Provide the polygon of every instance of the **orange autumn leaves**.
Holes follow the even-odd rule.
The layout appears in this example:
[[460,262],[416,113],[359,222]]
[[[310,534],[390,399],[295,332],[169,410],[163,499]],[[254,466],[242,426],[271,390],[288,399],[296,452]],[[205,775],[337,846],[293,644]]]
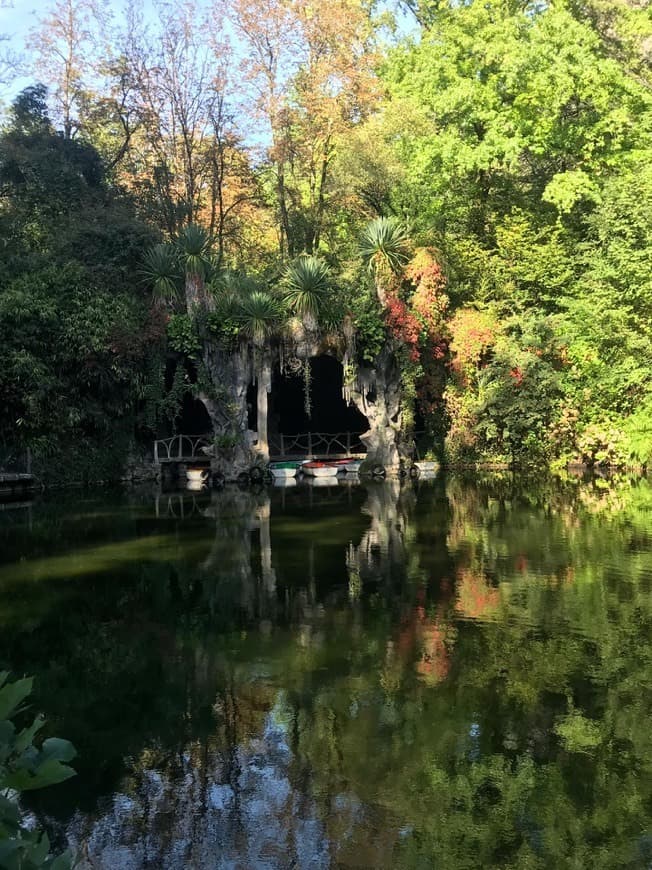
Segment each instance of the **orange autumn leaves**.
[[451,320],[449,325],[451,337],[450,349],[452,354],[452,369],[464,385],[468,385],[473,379],[485,361],[486,356],[495,343],[499,332],[499,327],[494,316],[489,312],[474,309],[464,308],[457,311]]
[[[386,296],[386,322],[394,339],[406,345],[410,362],[423,362],[429,359],[440,360],[445,356],[447,344],[444,334],[444,321],[449,301],[445,291],[446,281],[435,249],[422,247],[417,249],[404,270],[405,285],[394,280],[388,289]],[[405,293],[405,286],[409,288]]]
[[315,2],[304,0],[232,0],[226,7],[242,49],[240,68],[243,80],[250,92],[249,112],[259,126],[258,136],[268,137],[267,154],[272,169],[271,184],[277,210],[280,252],[293,256],[303,251],[311,253],[319,249],[334,195],[331,182],[332,164],[338,149],[352,129],[370,115],[378,105],[381,95],[376,72],[378,59],[374,48],[374,30],[368,8],[354,0],[334,0]]

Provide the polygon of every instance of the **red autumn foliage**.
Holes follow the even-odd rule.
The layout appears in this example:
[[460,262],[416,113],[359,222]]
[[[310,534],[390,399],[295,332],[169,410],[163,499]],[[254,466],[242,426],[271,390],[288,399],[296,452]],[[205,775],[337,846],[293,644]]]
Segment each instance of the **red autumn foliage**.
[[448,306],[448,298],[444,292],[445,278],[436,257],[436,252],[428,248],[419,248],[405,270],[403,277],[415,287],[407,303],[402,297],[400,282],[388,289],[386,296],[386,322],[394,338],[406,345],[411,362],[441,361],[447,354],[448,344],[442,333],[443,318]]
[[393,293],[387,296],[386,317],[386,322],[393,336],[396,340],[404,343],[408,350],[409,357],[412,362],[418,362],[420,358],[419,347],[418,348],[421,330],[421,325],[416,317],[408,308],[405,302],[397,295]]
[[445,286],[445,279],[437,258],[437,252],[431,248],[418,248],[409,264],[405,267],[405,277],[419,289],[427,290],[434,296],[442,292]]
[[439,341],[434,343],[432,347],[432,358],[435,360],[439,360],[444,359],[448,351],[448,344],[444,338]]
[[442,320],[448,306],[448,296],[444,293],[445,283],[445,278],[438,262],[436,252],[429,248],[421,248],[416,251],[414,256],[406,268],[405,276],[415,287],[411,300],[411,308],[421,323],[424,336],[428,342],[441,342]]

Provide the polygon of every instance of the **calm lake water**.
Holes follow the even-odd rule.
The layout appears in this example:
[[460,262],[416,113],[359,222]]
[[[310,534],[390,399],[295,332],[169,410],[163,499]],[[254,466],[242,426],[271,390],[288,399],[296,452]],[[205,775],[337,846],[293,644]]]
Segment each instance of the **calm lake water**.
[[652,867],[652,486],[644,480],[524,480],[507,475],[485,479],[240,491],[235,487],[220,493],[57,495],[32,506],[0,511],[0,667],[35,675],[35,708],[45,711],[51,732],[71,739],[78,748],[77,778],[37,795],[28,807],[59,843],[70,842],[84,867],[105,870],[247,868],[627,868]]

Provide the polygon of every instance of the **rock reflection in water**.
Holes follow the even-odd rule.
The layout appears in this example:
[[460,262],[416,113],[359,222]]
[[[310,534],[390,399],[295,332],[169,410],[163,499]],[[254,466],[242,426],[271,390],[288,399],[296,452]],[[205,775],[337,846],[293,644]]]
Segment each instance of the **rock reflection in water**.
[[29,799],[30,809],[59,845],[69,838],[86,870],[229,868],[503,868],[650,867],[652,664],[652,485],[643,479],[527,481],[501,474],[484,480],[388,483],[281,490],[205,492],[160,497],[154,510],[144,495],[33,508],[32,523],[0,525],[0,667],[36,675],[36,705],[47,712],[53,732],[69,737],[79,749],[76,779]]
[[[264,658],[242,666],[230,660],[227,652],[202,642],[194,648],[192,670],[186,674],[204,694],[219,686],[211,708],[216,733],[174,748],[150,746],[137,758],[125,759],[126,774],[111,797],[99,798],[96,812],[75,812],[65,827],[65,837],[80,857],[80,867],[86,870],[135,870],[139,868],[322,868],[344,859],[352,842],[354,855],[365,854],[375,867],[391,866],[391,847],[398,831],[381,831],[387,815],[361,801],[354,791],[336,789],[334,794],[314,794],[303,746],[311,753],[312,729],[294,694],[289,700],[274,669]],[[169,495],[158,500],[156,515],[189,524],[204,520],[212,531],[211,541],[195,564],[186,583],[197,587],[209,612],[216,612],[228,597],[227,587],[235,592],[238,613],[263,637],[274,638],[283,622],[289,624],[289,635],[281,637],[309,660],[325,652],[324,611],[318,588],[324,577],[323,552],[338,553],[364,583],[388,584],[392,567],[405,564],[404,539],[410,498],[394,482],[359,491],[359,523],[339,523],[338,504],[350,507],[345,487],[334,487],[317,501],[306,488],[278,519],[275,538],[281,550],[293,549],[303,569],[289,591],[286,587],[284,608],[277,595],[277,571],[272,544],[273,511],[269,491],[254,492],[235,489],[199,495]],[[326,535],[298,536],[291,533],[297,516],[310,523],[307,507],[327,513],[314,520],[316,530],[333,524]]]

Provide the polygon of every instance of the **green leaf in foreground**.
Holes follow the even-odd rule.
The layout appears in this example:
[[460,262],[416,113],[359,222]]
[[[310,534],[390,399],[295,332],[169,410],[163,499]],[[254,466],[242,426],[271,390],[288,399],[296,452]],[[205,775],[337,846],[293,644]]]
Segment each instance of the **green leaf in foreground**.
[[54,737],[44,740],[40,747],[33,742],[45,720],[40,715],[29,725],[18,732],[10,717],[15,716],[25,708],[21,706],[32,690],[32,680],[28,678],[8,683],[8,674],[4,671],[0,676],[0,869],[5,870],[66,870],[72,866],[72,858],[68,852],[56,857],[50,854],[50,843],[46,834],[38,830],[30,830],[23,825],[21,809],[18,802],[21,793],[57,784],[74,776],[75,772],[67,763],[75,757],[76,751],[69,741]]

